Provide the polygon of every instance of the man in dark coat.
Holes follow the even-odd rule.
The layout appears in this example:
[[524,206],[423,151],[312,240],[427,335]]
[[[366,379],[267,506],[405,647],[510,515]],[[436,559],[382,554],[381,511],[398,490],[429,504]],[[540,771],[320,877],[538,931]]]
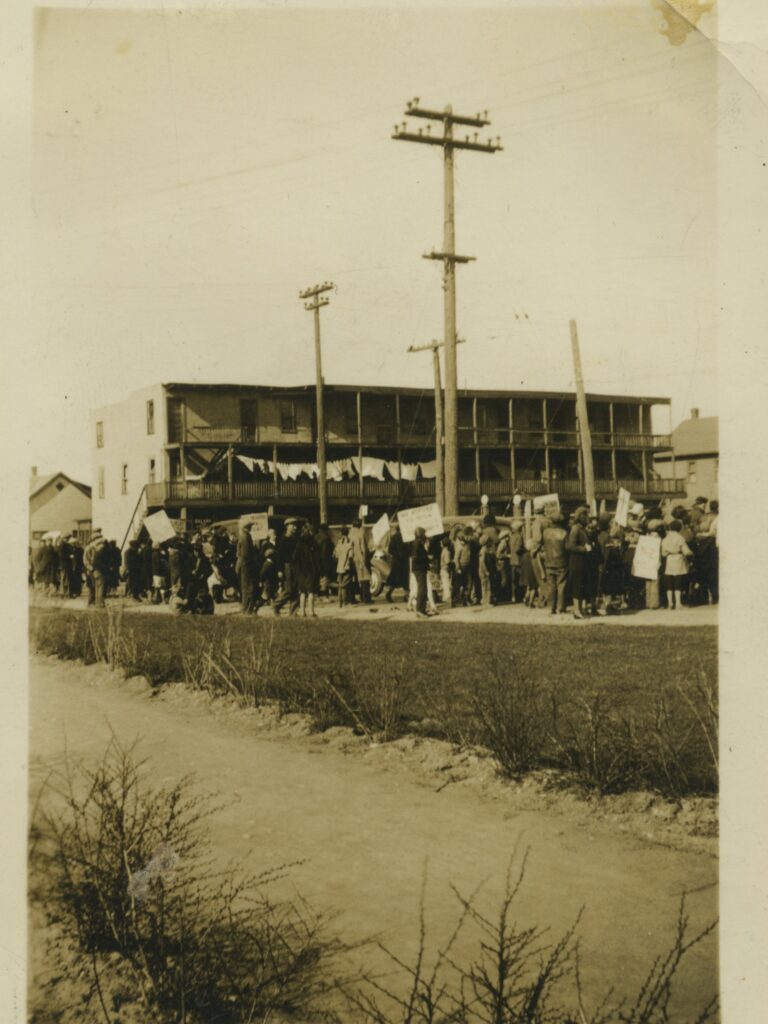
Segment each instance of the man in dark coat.
[[288,519],[285,523],[285,530],[284,534],[278,543],[276,554],[277,558],[278,577],[282,585],[282,594],[275,602],[273,607],[275,615],[279,615],[282,608],[289,603],[289,615],[295,615],[299,605],[299,600],[293,560],[298,537],[297,527],[298,523],[296,519]]
[[429,557],[427,543],[426,532],[423,527],[416,527],[414,534],[414,540],[411,545],[410,556],[411,571],[416,581],[416,613],[418,617],[427,617],[427,576],[429,565]]
[[76,598],[80,596],[82,592],[83,578],[83,547],[76,538],[72,538],[70,542],[70,552],[71,550],[70,564],[69,597]]
[[385,597],[388,602],[392,602],[394,588],[404,588],[408,593],[408,563],[409,551],[397,524],[392,524],[388,540],[388,551],[390,566],[390,571],[386,586]]
[[316,532],[314,539],[318,549],[320,564],[320,577],[319,592],[324,595],[328,593],[331,579],[335,573],[335,564],[333,555],[334,545],[329,533],[327,524],[321,523]]
[[142,556],[138,541],[134,539],[130,541],[124,555],[124,573],[126,581],[126,588],[128,595],[136,601],[140,601],[142,593]]
[[248,614],[257,612],[259,606],[256,564],[256,559],[250,527],[250,523],[244,521],[240,526],[237,548],[237,554],[236,569],[239,575],[241,611]]

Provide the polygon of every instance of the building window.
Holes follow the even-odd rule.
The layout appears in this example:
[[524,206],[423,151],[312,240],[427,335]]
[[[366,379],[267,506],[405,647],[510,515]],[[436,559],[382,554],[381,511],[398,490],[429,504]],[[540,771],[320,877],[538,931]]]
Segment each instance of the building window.
[[156,462],[155,458],[149,458],[149,466],[148,481],[151,485],[155,483],[156,475]]
[[296,422],[296,406],[294,401],[280,401],[280,414],[281,432],[286,433],[295,433],[297,429]]
[[105,478],[104,467],[102,466],[98,468],[98,496],[101,500],[105,497]]
[[96,444],[98,448],[103,448],[104,444],[103,427],[103,422],[99,420],[96,424]]
[[121,494],[126,495],[128,492],[128,464],[122,464],[121,477]]
[[687,483],[690,485],[696,484],[697,480],[697,465],[695,461],[689,461],[687,467]]
[[146,404],[147,434],[150,435],[155,433],[154,410],[154,400],[148,400]]

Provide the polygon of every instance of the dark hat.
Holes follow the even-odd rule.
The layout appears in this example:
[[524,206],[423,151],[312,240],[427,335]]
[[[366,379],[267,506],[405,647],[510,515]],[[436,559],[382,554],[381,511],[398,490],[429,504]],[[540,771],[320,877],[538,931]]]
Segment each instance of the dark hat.
[[706,505],[707,501],[708,500],[704,497],[700,496],[695,499],[694,505],[698,505],[702,504]]

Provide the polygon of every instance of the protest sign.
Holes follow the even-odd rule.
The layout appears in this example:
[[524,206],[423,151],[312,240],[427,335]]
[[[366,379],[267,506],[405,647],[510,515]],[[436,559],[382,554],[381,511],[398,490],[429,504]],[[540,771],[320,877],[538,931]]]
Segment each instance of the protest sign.
[[390,521],[386,512],[373,524],[372,531],[372,537],[374,544],[378,546],[390,530]]
[[627,527],[627,518],[630,506],[631,494],[623,488],[619,488],[617,507],[615,517],[616,522],[623,527]]
[[445,532],[439,507],[435,502],[424,506],[398,511],[398,520],[403,540],[409,542],[414,540],[416,527],[423,527],[428,537],[436,536]]
[[146,517],[144,523],[153,543],[160,544],[176,537],[176,532],[165,510],[158,510],[160,511]]
[[652,581],[657,579],[661,558],[661,540],[657,535],[639,536],[632,566],[632,576]]
[[239,521],[241,526],[246,525],[250,525],[251,536],[254,541],[259,541],[267,538],[269,528],[268,517],[268,513],[249,513],[241,516]]
[[532,503],[530,499],[526,499],[524,507],[524,518],[529,519],[532,517]]
[[364,520],[368,514],[370,508],[365,504],[361,504],[359,507],[359,519]]
[[560,510],[559,495],[556,493],[533,497],[533,506],[534,512],[547,514],[549,512]]

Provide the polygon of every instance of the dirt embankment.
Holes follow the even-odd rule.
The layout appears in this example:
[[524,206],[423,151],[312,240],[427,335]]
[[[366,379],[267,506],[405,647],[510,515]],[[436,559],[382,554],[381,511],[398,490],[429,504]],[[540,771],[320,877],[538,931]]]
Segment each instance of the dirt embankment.
[[[141,736],[141,750],[159,779],[173,781],[192,771],[205,791],[221,793],[227,801],[211,821],[215,854],[253,869],[303,859],[291,874],[296,888],[319,908],[338,911],[337,927],[349,939],[377,934],[407,959],[415,953],[419,902],[425,868],[427,872],[427,920],[435,942],[447,937],[459,909],[449,890],[452,883],[467,894],[487,879],[481,898],[492,908],[503,886],[510,855],[516,846],[530,847],[529,866],[519,900],[519,921],[551,927],[553,937],[565,932],[584,905],[581,929],[582,984],[592,1004],[610,988],[630,994],[638,987],[656,955],[670,945],[680,894],[686,890],[693,929],[717,916],[714,802],[687,800],[679,808],[642,793],[593,802],[547,787],[541,776],[516,785],[499,781],[490,758],[431,740],[408,738],[378,746],[343,729],[314,736],[299,716],[280,717],[269,709],[248,709],[173,685],[154,693],[140,680],[125,680],[101,666],[88,667],[42,658],[33,660],[31,674],[31,801],[34,806],[46,775],[65,755],[89,760],[101,756],[113,731],[124,744]],[[714,985],[717,941],[712,936],[694,950],[677,992],[680,1006],[697,1006]],[[35,987],[44,986],[50,967],[34,947]]]

